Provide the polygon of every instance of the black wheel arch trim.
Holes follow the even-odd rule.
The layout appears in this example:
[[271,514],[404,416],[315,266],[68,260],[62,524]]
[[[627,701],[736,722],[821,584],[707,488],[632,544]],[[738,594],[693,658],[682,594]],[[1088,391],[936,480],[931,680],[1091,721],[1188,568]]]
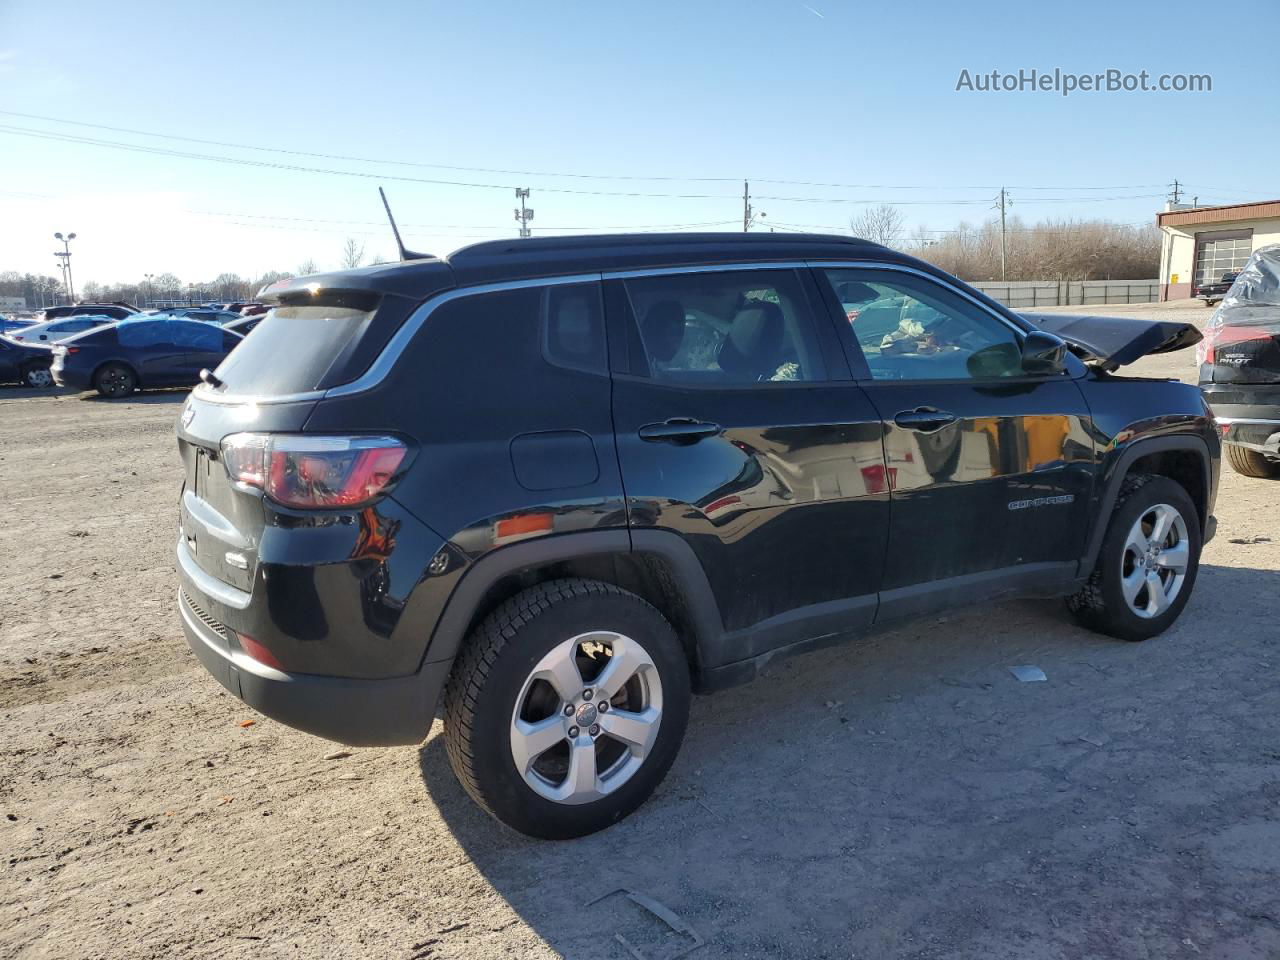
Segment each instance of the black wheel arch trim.
[[1125,446],[1114,458],[1106,472],[1101,494],[1097,501],[1097,512],[1081,563],[1079,575],[1085,578],[1092,572],[1123,482],[1133,464],[1140,458],[1152,454],[1175,451],[1187,451],[1197,455],[1203,475],[1204,501],[1195,505],[1202,511],[1202,541],[1207,542],[1213,528],[1211,513],[1213,482],[1210,449],[1205,440],[1194,434],[1175,435],[1136,439]]
[[665,531],[613,528],[545,537],[499,548],[476,560],[454,588],[446,603],[425,651],[424,663],[452,662],[460,649],[477,607],[491,587],[503,578],[520,571],[592,556],[625,555],[631,557],[656,556],[669,564],[678,582],[693,631],[693,646],[700,655],[724,633],[721,617],[707,578],[691,547],[676,534]]

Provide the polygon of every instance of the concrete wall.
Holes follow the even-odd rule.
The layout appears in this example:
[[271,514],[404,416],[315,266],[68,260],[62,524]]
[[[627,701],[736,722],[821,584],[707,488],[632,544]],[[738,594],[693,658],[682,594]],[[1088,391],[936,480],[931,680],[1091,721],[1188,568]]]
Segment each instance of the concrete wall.
[[975,282],[970,284],[994,299],[1014,309],[1023,310],[1049,306],[1115,304],[1151,302],[1157,300],[1160,288],[1159,279],[1144,280],[1046,281]]
[[1280,218],[1253,220],[1231,220],[1218,223],[1205,223],[1163,227],[1160,283],[1164,288],[1160,300],[1170,300],[1191,297],[1195,262],[1195,237],[1197,233],[1253,229],[1252,250],[1271,244],[1280,243]]

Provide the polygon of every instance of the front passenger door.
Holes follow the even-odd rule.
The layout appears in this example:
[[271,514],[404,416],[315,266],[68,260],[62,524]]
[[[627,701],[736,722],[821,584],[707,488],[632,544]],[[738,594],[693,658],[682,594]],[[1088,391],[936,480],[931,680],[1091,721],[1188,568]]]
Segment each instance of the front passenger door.
[[1028,375],[1021,367],[1021,329],[959,289],[916,271],[875,266],[821,269],[832,316],[840,328],[856,374],[883,420],[885,458],[893,500],[879,621],[1018,590],[1053,589],[1073,578],[1084,547],[1095,458],[1090,415],[1081,392],[1070,374]]

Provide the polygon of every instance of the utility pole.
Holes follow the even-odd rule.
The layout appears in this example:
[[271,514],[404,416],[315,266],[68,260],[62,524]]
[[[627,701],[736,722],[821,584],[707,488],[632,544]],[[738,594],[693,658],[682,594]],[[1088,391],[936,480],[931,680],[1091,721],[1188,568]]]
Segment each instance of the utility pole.
[[55,252],[55,256],[61,258],[65,264],[65,277],[70,303],[74,304],[75,298],[70,259],[71,255],[69,248],[70,241],[76,238],[76,234],[72,232],[65,236],[60,232],[55,232],[55,239],[62,241],[64,245],[64,252]]
[[534,218],[534,210],[525,208],[525,201],[530,195],[530,188],[516,188],[515,193],[520,202],[520,208],[515,210],[515,220],[520,224],[518,237],[525,238],[531,237],[531,230],[527,223]]
[[1171,192],[1172,192],[1171,202],[1176,205],[1180,200],[1180,185],[1176,177],[1172,184]]
[[1000,213],[1001,235],[1001,263],[1002,281],[1007,281],[1007,242],[1006,209],[1011,203],[1007,195],[1007,190],[1002,187],[995,208],[999,209]]
[[752,212],[749,200],[749,185],[748,181],[744,179],[743,206],[743,233],[748,232]]

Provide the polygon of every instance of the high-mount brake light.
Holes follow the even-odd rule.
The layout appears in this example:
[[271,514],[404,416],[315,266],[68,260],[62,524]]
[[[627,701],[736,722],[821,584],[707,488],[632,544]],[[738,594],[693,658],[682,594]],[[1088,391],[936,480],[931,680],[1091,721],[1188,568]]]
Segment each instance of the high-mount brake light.
[[401,441],[391,437],[283,435],[242,433],[229,436],[221,444],[222,457],[229,476],[234,482],[260,489],[274,502],[293,508],[347,508],[361,506],[377,498],[394,480],[408,450]]

